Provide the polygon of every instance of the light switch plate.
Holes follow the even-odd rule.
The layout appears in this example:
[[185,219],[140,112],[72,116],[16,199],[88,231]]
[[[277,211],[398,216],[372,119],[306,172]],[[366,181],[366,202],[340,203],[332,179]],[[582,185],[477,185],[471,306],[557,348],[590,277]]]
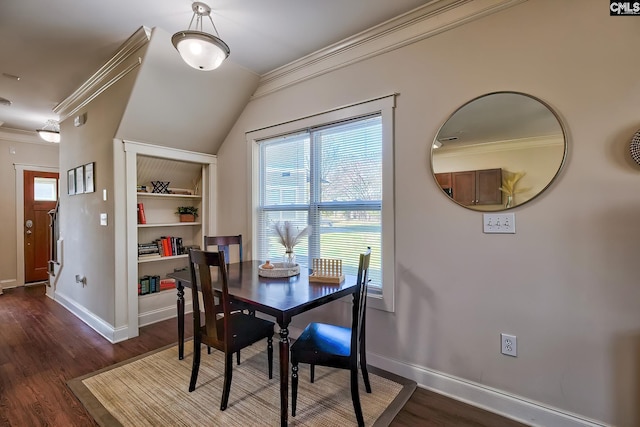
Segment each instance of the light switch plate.
[[483,215],[483,232],[489,234],[489,233],[508,234],[515,234],[515,213],[505,213],[495,214],[487,213]]
[[107,226],[107,213],[100,213],[100,225],[103,226]]

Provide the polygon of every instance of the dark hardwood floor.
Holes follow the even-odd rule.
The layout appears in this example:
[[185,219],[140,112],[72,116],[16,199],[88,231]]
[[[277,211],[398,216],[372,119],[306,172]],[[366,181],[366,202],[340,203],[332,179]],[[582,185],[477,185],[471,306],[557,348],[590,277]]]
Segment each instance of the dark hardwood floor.
[[[46,297],[44,285],[5,290],[0,297],[0,426],[97,426],[66,385],[66,381],[177,341],[177,328],[175,319],[161,322],[141,329],[140,336],[115,345],[111,344],[60,305]],[[520,427],[524,425],[426,390],[418,389],[391,425],[396,427],[411,426],[427,426]],[[187,318],[185,333],[191,337],[192,329]]]

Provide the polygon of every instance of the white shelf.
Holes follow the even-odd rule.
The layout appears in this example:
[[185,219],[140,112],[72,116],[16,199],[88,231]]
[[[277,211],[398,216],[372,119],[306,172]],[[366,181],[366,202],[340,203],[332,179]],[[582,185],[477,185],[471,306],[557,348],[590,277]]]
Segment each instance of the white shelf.
[[[140,326],[156,322],[175,315],[175,290],[163,291],[146,295],[137,295],[137,286],[141,277],[155,275],[163,277],[175,270],[188,265],[188,254],[162,257],[138,257],[138,244],[152,242],[163,236],[181,237],[184,246],[203,246],[203,236],[214,233],[215,215],[216,157],[212,155],[129,141],[123,141],[124,159],[117,157],[117,170],[123,167],[127,175],[115,177],[117,184],[126,188],[126,224],[117,224],[124,232],[127,251],[127,257],[116,257],[116,275],[119,279],[125,279],[128,285],[125,293],[118,297],[117,309],[120,316],[127,319],[127,333],[129,337],[138,336]],[[147,185],[152,179],[171,183],[177,189],[197,190],[197,194],[184,194],[137,192],[137,185]],[[198,209],[197,222],[180,222],[176,213],[179,207],[192,206]],[[142,202],[147,224],[137,224],[137,206]],[[116,239],[123,234],[116,232]],[[127,182],[126,177],[135,177]]]
[[202,224],[199,222],[179,222],[177,223],[165,223],[143,224],[138,224],[138,228],[144,228],[165,227],[189,226],[199,226]]
[[171,293],[175,295],[178,289],[174,288],[170,288],[170,289],[161,290],[157,292],[150,293],[141,295],[138,295],[138,298],[143,299],[149,298],[152,297],[157,297],[161,295],[167,295],[167,293]]
[[194,195],[174,194],[156,193],[152,193],[138,192],[137,195],[138,198],[171,198],[194,199],[200,199],[203,197],[200,195]]
[[184,255],[168,256],[153,257],[145,258],[138,258],[138,263],[145,263],[152,262],[165,261],[174,259],[187,258],[189,254],[182,254]]

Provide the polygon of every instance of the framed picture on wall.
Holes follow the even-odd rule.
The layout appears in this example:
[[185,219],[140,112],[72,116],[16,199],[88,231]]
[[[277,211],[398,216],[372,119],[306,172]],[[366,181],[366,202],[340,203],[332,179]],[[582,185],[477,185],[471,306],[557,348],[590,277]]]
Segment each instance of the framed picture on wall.
[[84,166],[80,166],[75,168],[75,193],[78,194],[84,193]]
[[67,182],[68,186],[68,195],[75,195],[75,169],[69,169],[68,172]]
[[95,191],[94,170],[94,162],[84,165],[84,176],[85,180],[84,191],[86,193],[90,193]]

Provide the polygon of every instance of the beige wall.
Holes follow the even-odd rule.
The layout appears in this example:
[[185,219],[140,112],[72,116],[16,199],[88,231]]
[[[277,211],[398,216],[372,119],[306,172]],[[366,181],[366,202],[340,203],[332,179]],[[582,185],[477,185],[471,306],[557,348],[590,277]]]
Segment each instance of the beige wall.
[[[640,60],[632,48],[640,35],[638,18],[610,17],[605,3],[594,0],[532,0],[422,41],[318,77],[250,102],[219,151],[220,198],[219,232],[247,232],[247,158],[244,132],[394,92],[398,92],[395,125],[396,313],[369,310],[368,350],[373,354],[404,365],[496,389],[568,413],[621,426],[639,425],[640,373],[640,288],[635,268],[640,235],[639,169],[627,158],[627,143],[639,126],[640,87],[637,78]],[[456,108],[478,95],[501,90],[521,91],[540,98],[557,110],[568,131],[569,153],[563,172],[545,194],[516,210],[517,235],[483,235],[481,214],[459,207],[442,196],[431,175],[429,154],[431,143],[439,127]],[[499,333],[517,334],[520,351],[516,359],[499,354]],[[301,327],[309,316],[294,321]]]
[[[43,167],[58,167],[58,144],[32,142],[19,142],[25,140],[24,136],[14,138],[8,133],[3,133],[0,137],[0,203],[4,208],[0,210],[0,222],[3,228],[2,244],[0,246],[0,291],[3,287],[11,287],[23,285],[17,278],[25,276],[18,273],[17,258],[17,253],[24,248],[17,248],[17,232],[16,205],[22,202],[22,194],[16,195],[16,173],[15,164],[28,165]],[[34,142],[39,138],[33,136]],[[23,167],[28,170],[28,166]]]
[[[95,192],[70,196],[63,192],[60,204],[60,232],[63,239],[63,265],[56,284],[56,299],[82,317],[94,320],[93,325],[104,323],[106,331],[114,328],[117,307],[114,307],[116,288],[114,260],[115,254],[114,174],[124,175],[124,170],[114,170],[113,139],[119,124],[138,71],[135,69],[94,99],[85,107],[60,124],[64,139],[60,146],[60,166],[62,185],[66,188],[66,170],[94,161]],[[73,117],[86,112],[86,123],[80,127],[73,127]],[[86,287],[74,280],[76,275],[86,276],[87,280]],[[100,213],[107,213],[107,226],[100,226]],[[103,200],[103,190],[107,191],[107,201]]]

